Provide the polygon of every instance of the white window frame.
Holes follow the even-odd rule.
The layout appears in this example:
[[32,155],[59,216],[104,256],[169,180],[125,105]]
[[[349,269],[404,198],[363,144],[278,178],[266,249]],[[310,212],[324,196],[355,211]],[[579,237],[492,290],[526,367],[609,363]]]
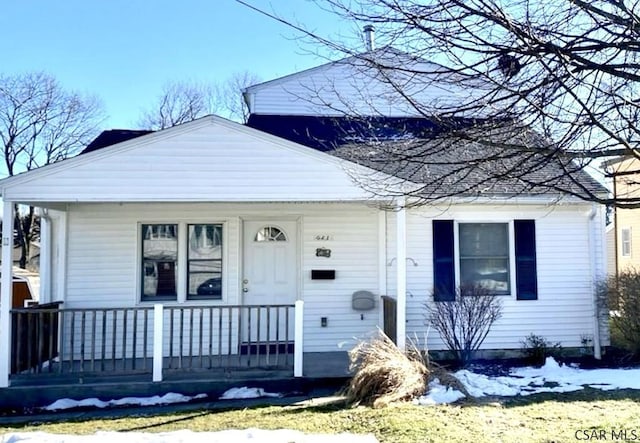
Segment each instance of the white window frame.
[[[228,220],[212,219],[193,219],[178,221],[174,219],[164,220],[138,221],[136,225],[136,242],[137,246],[136,263],[136,303],[142,305],[161,303],[166,305],[189,304],[195,305],[224,304],[228,299],[229,276],[228,261],[228,251],[229,225]],[[142,225],[152,224],[177,224],[177,234],[178,248],[176,285],[177,289],[177,297],[173,299],[143,299],[142,274],[143,251],[142,244]],[[187,277],[188,271],[188,228],[189,224],[215,224],[222,225],[222,291],[220,299],[188,299]]]
[[460,264],[460,252],[459,229],[459,224],[506,224],[508,227],[508,246],[509,268],[509,284],[510,288],[508,293],[497,295],[500,297],[515,297],[516,293],[516,276],[515,253],[515,244],[514,223],[514,219],[504,220],[493,220],[468,218],[469,219],[454,219],[454,254],[455,276],[455,281],[456,289],[460,287],[460,279],[461,275]]
[[[224,224],[219,222],[218,223],[210,222],[200,222],[196,223],[185,223],[185,241],[186,245],[185,250],[185,258],[186,262],[185,269],[185,299],[189,301],[207,301],[222,300],[225,285],[224,276],[226,270],[224,266],[225,230]],[[195,225],[205,225],[220,226],[222,231],[221,242],[222,242],[220,262],[221,268],[220,278],[221,280],[221,291],[220,298],[214,298],[203,296],[198,296],[189,298],[189,284],[188,277],[190,276],[189,269],[189,263],[191,260],[189,257],[189,245],[190,241],[189,234],[189,226],[193,226]]]
[[[166,303],[174,303],[179,298],[180,290],[180,269],[181,265],[180,242],[180,236],[181,230],[178,222],[172,221],[156,221],[152,222],[141,222],[137,224],[137,247],[138,251],[136,264],[137,268],[137,299],[139,302]],[[171,296],[160,296],[155,299],[151,298],[143,299],[144,295],[144,283],[145,273],[143,265],[144,257],[144,248],[143,246],[145,233],[143,227],[155,225],[175,225],[177,232],[175,239],[177,247],[176,256],[176,265],[175,267],[176,279],[175,283],[176,287],[176,293],[175,297]],[[152,240],[169,239],[169,237],[158,235],[151,231],[148,239]]]
[[[631,227],[626,227],[621,229],[621,233],[620,237],[621,245],[621,257],[632,257],[632,231]],[[625,232],[627,234],[627,238],[625,241]],[[625,251],[625,244],[627,247],[627,251]]]

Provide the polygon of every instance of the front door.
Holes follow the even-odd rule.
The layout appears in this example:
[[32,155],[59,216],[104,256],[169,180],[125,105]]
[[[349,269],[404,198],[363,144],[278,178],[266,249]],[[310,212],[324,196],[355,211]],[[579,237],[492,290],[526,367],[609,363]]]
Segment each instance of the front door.
[[243,275],[242,280],[243,304],[247,306],[244,317],[247,328],[243,337],[245,342],[258,343],[293,341],[293,310],[288,308],[267,308],[268,305],[293,305],[297,297],[298,266],[297,253],[297,222],[292,220],[288,221],[260,221],[248,220],[243,223],[244,231]]

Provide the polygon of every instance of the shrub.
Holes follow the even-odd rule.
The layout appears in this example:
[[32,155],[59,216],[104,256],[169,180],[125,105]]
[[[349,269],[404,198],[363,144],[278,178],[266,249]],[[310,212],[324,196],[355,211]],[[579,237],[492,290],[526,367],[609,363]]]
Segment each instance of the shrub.
[[415,351],[404,354],[384,333],[380,332],[372,340],[360,342],[354,349],[349,352],[350,362],[350,369],[355,372],[346,391],[347,401],[351,404],[361,404],[370,405],[376,408],[385,406],[393,402],[412,399],[425,393],[426,381],[429,371],[421,359],[421,354]]
[[456,291],[455,301],[440,301],[426,305],[428,323],[436,329],[447,347],[462,366],[466,366],[471,360],[475,351],[479,348],[485,339],[492,325],[501,317],[502,307],[499,297],[489,293],[489,290],[479,285],[461,285]]
[[621,272],[617,277],[613,276],[599,286],[599,299],[605,299],[610,310],[610,317],[611,335],[613,344],[624,348],[636,357],[640,357],[640,271],[633,269]]
[[543,337],[532,333],[521,342],[522,346],[522,350],[526,358],[533,364],[540,365],[544,364],[547,357],[558,357],[561,353],[562,348],[559,342],[553,344]]

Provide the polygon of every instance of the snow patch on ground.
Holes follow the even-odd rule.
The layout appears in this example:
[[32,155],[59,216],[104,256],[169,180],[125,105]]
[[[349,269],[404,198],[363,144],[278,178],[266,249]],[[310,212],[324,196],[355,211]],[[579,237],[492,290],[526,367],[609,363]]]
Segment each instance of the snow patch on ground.
[[429,383],[428,391],[426,395],[420,397],[414,400],[414,404],[424,405],[428,406],[442,404],[447,404],[452,403],[466,396],[463,393],[450,387],[444,386],[440,383],[439,379],[436,378]]
[[[508,376],[489,376],[472,372],[468,370],[460,370],[453,374],[464,386],[470,395],[474,397],[495,396],[523,396],[541,393],[561,393],[582,390],[586,386],[597,389],[605,390],[628,389],[640,389],[640,369],[598,369],[584,370],[574,366],[568,366],[557,362],[550,356],[542,367],[528,367],[511,369]],[[431,405],[455,402],[465,396],[461,392],[441,385],[437,379],[430,383],[428,392],[414,403],[425,405]]]
[[293,443],[375,443],[379,442],[373,435],[339,434],[304,434],[298,431],[288,430],[268,430],[248,429],[246,430],[229,430],[217,432],[196,432],[185,430],[161,433],[117,432],[99,432],[93,435],[84,436],[55,434],[36,432],[13,433],[0,436],[0,443],[112,443],[116,441],[120,443],[240,443],[248,442]]
[[207,398],[207,394],[199,394],[193,397],[175,393],[168,393],[162,396],[144,397],[128,397],[106,401],[99,400],[98,398],[89,398],[80,400],[76,400],[67,398],[57,400],[53,403],[41,409],[51,411],[55,411],[81,407],[91,407],[104,408],[116,406],[149,406],[188,402],[197,399]]
[[219,398],[220,400],[239,399],[247,399],[265,397],[273,397],[277,398],[282,397],[282,393],[271,393],[267,392],[262,388],[253,388],[243,387],[235,388],[235,387],[228,390],[222,394]]

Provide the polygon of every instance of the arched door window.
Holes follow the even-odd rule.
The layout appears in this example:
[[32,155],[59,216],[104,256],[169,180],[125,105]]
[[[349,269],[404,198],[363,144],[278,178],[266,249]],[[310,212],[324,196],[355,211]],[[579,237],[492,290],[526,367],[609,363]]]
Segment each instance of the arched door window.
[[259,229],[256,234],[254,238],[254,242],[264,242],[283,241],[287,241],[286,235],[280,228],[273,226],[266,226]]

